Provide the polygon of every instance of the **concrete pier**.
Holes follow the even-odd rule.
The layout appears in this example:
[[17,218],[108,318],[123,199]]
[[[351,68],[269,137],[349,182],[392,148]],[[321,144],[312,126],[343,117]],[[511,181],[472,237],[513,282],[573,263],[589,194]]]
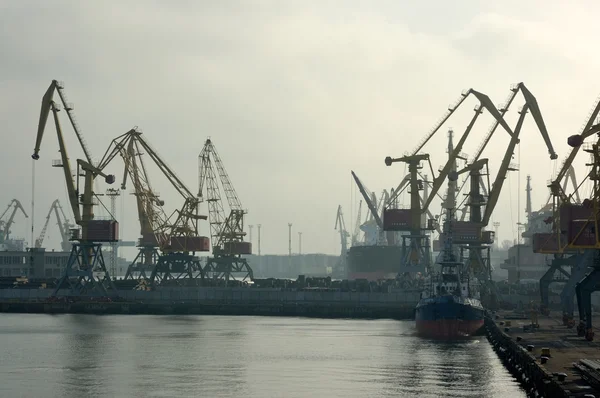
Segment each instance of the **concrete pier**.
[[587,341],[578,335],[575,327],[570,328],[563,325],[561,313],[556,313],[546,316],[500,311],[486,321],[488,338],[504,364],[522,383],[532,397],[535,391],[541,396],[552,397],[600,397],[600,392],[594,384],[585,380],[577,366],[581,360],[600,360],[600,343]]

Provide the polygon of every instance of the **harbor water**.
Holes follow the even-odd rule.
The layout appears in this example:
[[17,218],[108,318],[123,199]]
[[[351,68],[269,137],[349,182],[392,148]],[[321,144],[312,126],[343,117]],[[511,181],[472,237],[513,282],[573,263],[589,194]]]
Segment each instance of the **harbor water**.
[[504,368],[484,336],[453,343],[426,340],[416,336],[414,321],[317,319],[311,318],[195,316],[122,316],[1,314],[0,319],[0,397],[11,397],[250,397],[526,397],[518,384]]

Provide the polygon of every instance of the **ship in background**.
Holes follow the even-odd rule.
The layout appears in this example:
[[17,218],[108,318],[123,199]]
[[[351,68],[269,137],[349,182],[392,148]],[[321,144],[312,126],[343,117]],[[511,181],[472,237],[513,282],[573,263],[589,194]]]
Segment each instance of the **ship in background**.
[[[549,262],[551,260],[548,255],[540,253],[534,253],[532,238],[535,233],[550,233],[552,226],[553,208],[550,202],[551,197],[550,195],[544,206],[539,211],[532,211],[531,186],[531,178],[528,174],[526,182],[526,206],[525,210],[527,219],[527,223],[522,227],[521,239],[513,244],[508,250],[508,257],[500,267],[508,271],[508,275],[507,279],[509,283],[514,283],[530,281],[533,284],[537,285],[539,281],[548,270]],[[578,185],[574,169],[571,165],[563,182],[563,191],[566,191],[568,181],[571,180],[573,186],[575,190],[575,203],[582,203],[577,189]]]
[[[351,172],[363,198],[360,204],[353,234],[347,233],[344,221],[341,206],[339,206],[336,220],[336,228],[340,233],[342,251],[334,277],[353,280],[360,279],[375,281],[386,279],[399,279],[401,286],[410,287],[417,278],[426,270],[422,267],[407,267],[402,263],[406,250],[402,245],[402,236],[406,232],[384,231],[383,218],[384,208],[398,208],[398,199],[394,189],[389,192],[384,189],[379,198],[362,183],[356,174]],[[363,200],[367,205],[368,211],[366,219],[362,222],[362,206]],[[426,184],[420,184],[425,198],[428,193]],[[351,238],[351,244],[349,248],[347,238]],[[427,217],[423,216],[423,225]],[[407,184],[404,180],[400,185]]]
[[[365,279],[372,281],[396,278],[401,267],[402,249],[397,243],[393,232],[383,232],[382,214],[385,204],[389,199],[389,193],[384,189],[378,202],[375,192],[371,192],[371,200],[367,201],[368,213],[365,221],[361,224],[361,211],[362,201],[360,202],[355,231],[352,235],[352,244],[346,253],[347,279]],[[353,174],[357,180],[357,184],[361,184],[357,176]],[[362,231],[362,239],[359,238]]]

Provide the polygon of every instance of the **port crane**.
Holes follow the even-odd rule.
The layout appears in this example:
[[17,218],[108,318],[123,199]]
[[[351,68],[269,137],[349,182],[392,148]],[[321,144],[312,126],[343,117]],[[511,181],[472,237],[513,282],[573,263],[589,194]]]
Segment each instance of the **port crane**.
[[[567,140],[567,144],[572,148],[556,177],[550,182],[549,187],[553,202],[553,215],[548,221],[551,225],[552,232],[532,234],[532,243],[534,252],[555,255],[551,267],[541,280],[539,285],[550,283],[555,269],[562,273],[557,265],[571,265],[571,270],[561,296],[561,303],[563,307],[563,323],[574,323],[568,307],[572,299],[572,291],[574,285],[579,314],[578,334],[591,341],[595,337],[592,326],[591,293],[597,290],[600,280],[600,269],[598,257],[600,242],[597,232],[600,191],[598,180],[600,165],[599,142],[589,144],[584,141],[600,131],[600,124],[597,119],[600,112],[600,98],[598,98],[579,133],[571,136]],[[591,170],[584,179],[594,182],[591,196],[579,204],[574,201],[574,195],[566,193],[564,180],[570,172],[573,161],[582,147],[591,157]],[[583,183],[575,187],[575,191],[580,189]]]
[[[495,118],[493,123],[475,155],[463,170],[446,173],[444,172],[452,167],[451,163],[456,156],[450,156],[438,179],[444,175],[448,176],[449,181],[455,181],[461,173],[469,172],[470,189],[467,198],[470,217],[469,221],[455,221],[454,227],[454,242],[463,245],[461,249],[463,259],[468,262],[478,276],[487,282],[491,282],[490,246],[494,239],[493,232],[483,230],[489,223],[496,205],[508,171],[518,169],[511,162],[520,134],[525,117],[530,110],[536,124],[546,144],[551,159],[556,159],[557,157],[552,145],[536,99],[523,83],[511,86],[511,92],[505,104],[500,106],[496,113],[503,119]],[[484,176],[488,177],[487,185],[490,186],[489,180],[488,161],[481,156],[489,141],[500,124],[509,134],[510,140],[491,188],[487,190],[487,200],[480,190]],[[525,105],[519,110],[520,115],[514,131],[503,121],[504,114],[508,111],[509,106],[520,91],[525,99]],[[435,184],[431,193],[437,192]]]
[[[551,284],[555,282],[564,283],[560,296],[563,319],[563,325],[571,327],[575,325],[574,315],[575,305],[576,285],[591,268],[589,253],[566,251],[562,253],[558,252],[553,253],[548,269],[540,279],[540,291],[541,301],[540,310],[542,314],[549,315],[549,289]],[[567,192],[567,185],[570,180],[572,184],[573,192],[569,195],[571,203],[577,205],[581,205],[581,199],[579,193],[579,187],[573,166],[569,165],[561,186],[563,192]],[[547,236],[552,236],[552,216],[545,220],[548,231],[541,231],[534,235],[537,235],[534,241],[531,236],[525,236],[531,245],[532,243],[534,253],[543,254],[551,254],[546,251],[553,248],[542,247],[544,253],[539,252],[540,237],[540,232],[544,233]],[[553,197],[551,193],[545,205],[548,206]],[[528,190],[528,204],[530,200]]]
[[[540,281],[540,290],[542,297],[542,311],[547,312],[548,299],[547,294],[548,287],[555,279],[557,273],[566,277],[566,282],[561,293],[561,304],[563,311],[563,323],[570,326],[575,324],[573,296],[576,296],[579,309],[579,318],[578,333],[583,336],[592,341],[594,335],[591,320],[591,306],[590,295],[594,290],[600,274],[597,268],[597,256],[600,245],[596,231],[597,226],[595,204],[598,199],[594,190],[590,198],[581,201],[578,190],[586,180],[592,181],[595,188],[597,183],[595,175],[597,162],[594,144],[584,143],[586,139],[600,132],[600,124],[597,120],[600,112],[600,97],[595,103],[579,133],[568,138],[567,143],[572,148],[556,176],[548,185],[552,199],[552,216],[545,221],[551,226],[551,232],[543,232],[532,234],[532,244],[534,253],[553,254],[549,269]],[[572,166],[574,160],[582,147],[592,156],[591,170],[581,183],[577,186]],[[566,189],[569,176],[574,187],[574,193],[568,194]],[[564,267],[570,267],[570,271],[566,271]]]
[[586,179],[593,181],[593,189],[591,195],[580,205],[563,206],[560,213],[570,211],[568,215],[562,214],[559,221],[562,230],[566,224],[566,231],[568,247],[575,249],[583,250],[583,261],[588,267],[585,274],[575,285],[579,316],[578,335],[585,336],[586,340],[593,341],[594,333],[592,321],[591,293],[600,290],[600,238],[598,231],[600,224],[600,132],[600,124],[597,120],[596,124],[582,134],[570,137],[568,142],[574,149],[582,146],[585,135],[591,130],[596,130],[598,136],[597,141],[583,150],[592,155],[591,170]]
[[347,271],[347,262],[348,242],[348,238],[350,235],[347,231],[344,219],[341,205],[339,205],[337,211],[335,225],[334,229],[339,231],[340,235],[341,252],[338,264],[338,269],[342,275],[346,275]]
[[[20,210],[25,217],[28,218],[28,216],[20,202],[16,199],[12,199],[5,211],[0,216],[0,244],[8,244],[10,237],[10,229],[14,223],[14,220],[17,213]],[[9,215],[7,220],[4,219],[7,214]],[[8,213],[9,211],[12,207],[12,212]]]
[[[121,145],[121,154],[125,167],[121,187],[124,191],[127,187],[127,176],[131,180],[136,201],[140,226],[140,237],[137,243],[138,249],[137,255],[126,271],[125,280],[139,280],[150,279],[152,273],[158,262],[159,254],[158,249],[161,245],[165,247],[168,243],[168,236],[160,229],[167,224],[167,216],[163,208],[164,203],[154,191],[151,186],[139,143],[134,140],[138,130],[134,129],[125,134],[128,140],[127,145]],[[115,141],[124,140],[119,136]]]
[[[208,257],[204,270],[208,278],[225,280],[226,286],[230,280],[253,280],[253,271],[246,259],[242,255],[251,255],[251,243],[243,240],[246,234],[244,230],[244,215],[248,212],[242,208],[241,203],[212,141],[209,137],[199,155],[199,182],[198,199],[207,202],[209,211],[209,219],[212,241],[212,257]],[[219,185],[219,180],[227,201],[230,212],[226,213]]]
[[[410,204],[410,209],[397,209],[387,208],[384,213],[384,230],[389,231],[396,231],[409,232],[402,236],[403,246],[407,248],[404,263],[415,265],[419,264],[428,269],[431,264],[431,255],[428,231],[435,230],[436,219],[428,219],[426,226],[422,225],[423,213],[427,211],[431,202],[438,192],[451,170],[456,160],[460,156],[464,143],[481,113],[486,109],[503,128],[512,136],[512,131],[487,95],[472,89],[468,89],[462,92],[458,100],[449,106],[447,111],[421,141],[413,151],[399,158],[385,157],[385,163],[388,167],[397,162],[408,164],[409,178],[408,185],[411,197]],[[456,145],[448,160],[436,178],[428,153],[419,153],[427,143],[450,117],[464,102],[471,94],[479,100],[479,105],[474,108],[475,113],[466,129]],[[423,182],[419,177],[423,162],[428,162],[433,178],[433,183],[430,194],[422,206],[419,191],[423,189]]]
[[[198,222],[208,218],[198,213],[198,199],[160,156],[145,138],[139,129],[135,127],[112,141],[109,151],[118,151],[124,162],[124,169],[121,189],[126,190],[128,178],[132,183],[139,216],[141,237],[138,242],[138,254],[127,270],[125,279],[134,280],[148,280],[151,286],[159,284],[198,285],[204,277],[200,260],[194,253],[208,251],[208,238],[198,234]],[[147,155],[183,199],[183,206],[168,215],[164,209],[164,202],[151,185],[147,168],[143,155]]]
[[56,199],[51,205],[50,209],[47,215],[46,220],[39,236],[35,241],[35,248],[42,248],[45,237],[51,216],[54,212],[61,238],[61,251],[70,251],[72,245],[70,241],[70,236],[69,231],[74,227],[69,222],[58,199]]
[[[73,106],[67,102],[63,84],[54,79],[42,99],[36,142],[32,159],[38,160],[44,132],[49,114],[52,112],[57,135],[61,159],[52,163],[54,167],[62,168],[67,188],[68,196],[75,222],[81,228],[71,230],[71,237],[74,241],[64,274],[58,282],[51,297],[55,297],[62,288],[68,289],[68,295],[76,295],[93,294],[108,295],[109,291],[116,292],[115,286],[103,259],[101,247],[103,242],[113,242],[118,240],[118,223],[113,220],[107,221],[94,219],[94,202],[96,198],[93,188],[95,178],[99,176],[104,177],[106,183],[111,184],[115,181],[114,175],[106,174],[103,170],[118,153],[119,151],[107,152],[102,160],[95,166],[93,162],[73,113]],[[74,175],[71,166],[66,147],[58,113],[61,109],[61,105],[53,100],[53,94],[57,92],[63,104],[81,147],[85,155],[85,159],[76,159],[77,169]],[[80,183],[80,177],[83,177],[83,188]]]

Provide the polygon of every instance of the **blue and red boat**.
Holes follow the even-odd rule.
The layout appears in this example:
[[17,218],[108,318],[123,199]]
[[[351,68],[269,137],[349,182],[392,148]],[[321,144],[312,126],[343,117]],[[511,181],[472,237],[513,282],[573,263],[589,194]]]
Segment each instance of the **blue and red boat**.
[[478,282],[469,268],[463,262],[457,261],[456,249],[452,246],[451,219],[451,211],[449,211],[449,220],[446,220],[445,242],[441,257],[441,261],[437,262],[436,272],[431,270],[420,300],[415,311],[416,327],[418,334],[429,338],[452,339],[476,335],[483,328],[485,310],[479,298]]
[[484,309],[479,300],[472,298],[456,296],[457,295],[440,295],[421,299],[416,308],[415,318],[417,331],[419,335],[430,338],[453,339],[475,335],[482,329],[484,322]]

